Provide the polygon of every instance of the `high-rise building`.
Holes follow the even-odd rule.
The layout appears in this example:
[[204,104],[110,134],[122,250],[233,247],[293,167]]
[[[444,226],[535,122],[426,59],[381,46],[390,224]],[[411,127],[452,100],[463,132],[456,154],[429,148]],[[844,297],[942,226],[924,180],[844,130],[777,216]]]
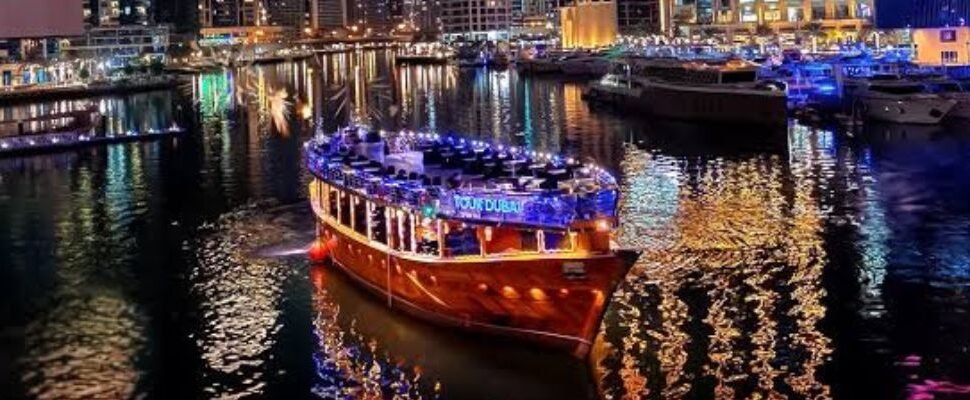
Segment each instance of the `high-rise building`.
[[448,39],[464,38],[466,40],[489,40],[508,39],[512,15],[511,0],[442,0],[442,6],[441,17],[444,36]]
[[263,0],[199,0],[199,24],[201,28],[218,27],[255,26],[268,25],[269,19]]
[[268,24],[272,26],[277,26],[299,28],[303,28],[309,19],[307,13],[306,4],[305,0],[265,0],[268,13]]
[[859,30],[864,26],[871,24],[874,16],[874,0],[662,0],[659,19],[664,31],[670,33],[679,28],[699,27],[724,30],[750,29],[759,26],[764,26],[777,31],[794,31],[806,29],[810,23],[818,23],[825,29]]
[[119,13],[117,21],[119,25],[147,25],[152,22],[151,13],[151,0],[120,0],[112,2],[119,4]]
[[152,22],[151,13],[151,0],[81,0],[82,4],[85,26],[89,26],[109,27],[123,25],[147,25]]
[[349,4],[350,26],[355,26],[362,31],[369,29],[380,32],[389,30],[393,23],[391,12],[390,0],[348,0]]
[[439,32],[441,29],[440,12],[441,6],[441,0],[399,0],[401,5],[402,12],[400,22],[404,22],[421,31],[426,32]]
[[591,48],[607,46],[613,43],[616,39],[618,31],[617,26],[617,14],[616,3],[612,1],[592,1],[580,0],[574,5],[560,8],[560,22],[561,44],[564,48]]
[[619,32],[623,34],[641,34],[656,33],[661,30],[660,7],[661,0],[615,0],[617,9],[617,20]]
[[330,29],[347,27],[349,22],[347,4],[346,0],[310,0],[310,27],[314,29]]

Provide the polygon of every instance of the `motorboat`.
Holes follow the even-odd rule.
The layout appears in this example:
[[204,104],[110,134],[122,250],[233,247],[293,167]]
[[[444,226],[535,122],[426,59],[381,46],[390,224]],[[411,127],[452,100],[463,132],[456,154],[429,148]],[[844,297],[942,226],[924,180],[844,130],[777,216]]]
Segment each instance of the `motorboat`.
[[714,123],[731,123],[774,126],[783,126],[787,124],[787,103],[786,88],[782,82],[758,82],[757,77],[757,67],[742,61],[708,62],[670,58],[652,59],[639,59],[617,64],[618,74],[626,77],[611,76],[589,85],[586,98],[593,100],[607,100],[622,108],[637,112],[646,112],[658,117]]
[[921,82],[898,79],[867,79],[851,81],[851,85],[847,84],[847,93],[853,114],[869,119],[895,123],[912,124],[937,124],[952,111],[957,104],[959,100],[928,92],[925,84]]
[[945,79],[939,80],[935,80],[923,81],[927,91],[931,93],[936,94],[945,99],[949,99],[957,101],[955,105],[945,117],[949,118],[970,119],[970,82],[964,82]]
[[584,56],[562,59],[560,68],[565,75],[579,76],[602,76],[608,73],[610,68],[610,61],[600,56],[593,55]]

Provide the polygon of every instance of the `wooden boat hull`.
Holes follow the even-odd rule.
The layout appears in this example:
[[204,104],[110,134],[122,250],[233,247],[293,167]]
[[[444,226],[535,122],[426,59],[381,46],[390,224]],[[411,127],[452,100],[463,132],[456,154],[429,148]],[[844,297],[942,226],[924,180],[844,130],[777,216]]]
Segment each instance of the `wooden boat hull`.
[[[390,306],[420,318],[444,325],[477,332],[509,336],[569,350],[578,357],[585,357],[598,330],[604,309],[613,290],[627,272],[629,265],[615,254],[581,258],[564,256],[520,257],[498,260],[422,260],[394,253],[365,242],[362,237],[318,215],[318,238],[325,243],[333,264],[370,291],[387,300]],[[585,272],[580,278],[574,269],[581,265]],[[565,273],[564,264],[568,264],[569,273]]]

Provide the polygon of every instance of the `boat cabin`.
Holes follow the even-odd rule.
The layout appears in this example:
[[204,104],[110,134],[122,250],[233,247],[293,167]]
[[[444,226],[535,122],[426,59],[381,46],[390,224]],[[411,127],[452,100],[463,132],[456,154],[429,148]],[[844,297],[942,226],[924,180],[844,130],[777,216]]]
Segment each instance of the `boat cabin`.
[[355,128],[347,128],[329,139],[309,143],[307,149],[309,170],[318,178],[311,184],[310,196],[314,207],[330,226],[373,247],[406,255],[444,259],[603,253],[609,252],[609,235],[615,225],[617,192],[615,179],[598,167],[551,155],[454,138],[442,138],[435,134],[409,132],[387,137]]

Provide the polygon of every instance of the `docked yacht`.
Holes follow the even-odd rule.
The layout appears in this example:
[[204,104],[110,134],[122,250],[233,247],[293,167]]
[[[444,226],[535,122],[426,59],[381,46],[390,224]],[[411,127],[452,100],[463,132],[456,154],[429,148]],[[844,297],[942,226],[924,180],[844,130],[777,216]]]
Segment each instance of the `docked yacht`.
[[947,98],[937,94],[928,92],[926,86],[922,82],[893,79],[868,79],[853,82],[846,87],[847,93],[851,100],[853,111],[861,114],[864,118],[895,123],[912,124],[938,124],[956,105],[958,101],[952,98]]
[[531,58],[519,59],[516,63],[516,69],[519,73],[526,74],[544,74],[562,72],[560,59],[553,57],[537,57],[535,58]]
[[594,55],[568,58],[561,61],[561,69],[564,74],[575,76],[602,76],[608,73],[610,68],[610,61],[602,57]]
[[757,67],[741,61],[710,62],[691,61],[669,58],[635,60],[619,66],[626,79],[611,75],[588,86],[586,99],[609,101],[618,106],[638,111],[645,111],[658,117],[716,123],[731,123],[774,126],[783,126],[787,124],[787,100],[784,85],[757,82]]
[[947,113],[947,118],[970,119],[970,83],[951,80],[931,80],[925,82],[926,88],[930,93],[936,94],[945,99],[949,99],[957,101],[956,105]]
[[600,79],[596,81],[590,82],[583,94],[583,97],[588,100],[595,100],[614,104],[628,101],[632,102],[636,99],[640,99],[644,88],[638,79],[622,74],[617,74],[611,73],[605,75]]

